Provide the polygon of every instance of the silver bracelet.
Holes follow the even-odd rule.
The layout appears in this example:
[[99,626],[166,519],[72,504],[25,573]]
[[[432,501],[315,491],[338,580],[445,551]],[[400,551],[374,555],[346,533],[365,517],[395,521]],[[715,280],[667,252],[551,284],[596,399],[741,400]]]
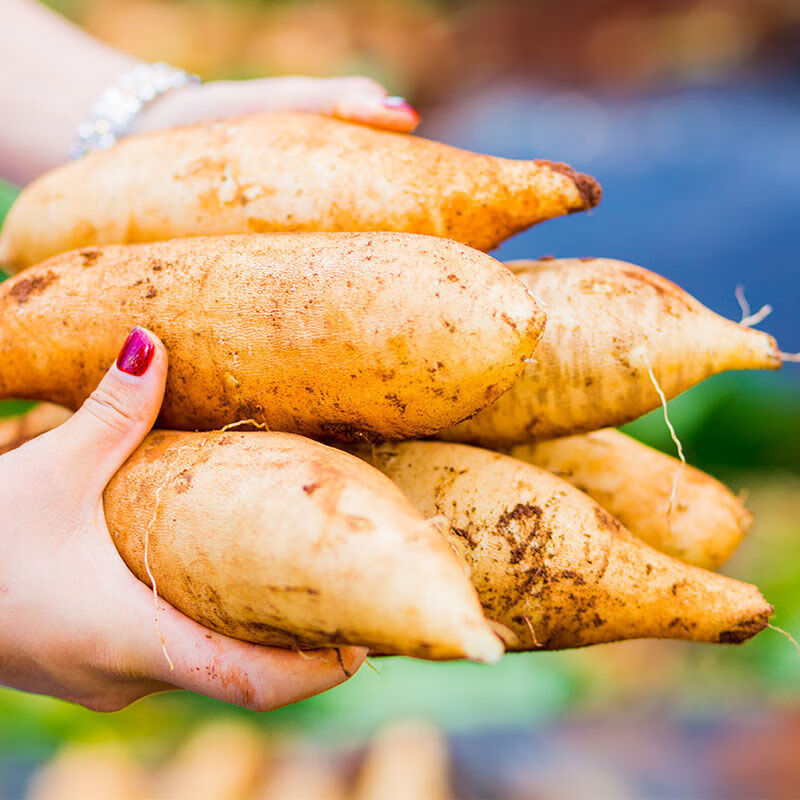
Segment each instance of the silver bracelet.
[[92,108],[89,119],[79,126],[75,143],[70,152],[71,158],[77,158],[94,151],[108,149],[130,132],[134,122],[143,109],[156,98],[171,90],[201,83],[199,77],[164,63],[159,63],[142,64],[122,76],[116,84],[106,89]]

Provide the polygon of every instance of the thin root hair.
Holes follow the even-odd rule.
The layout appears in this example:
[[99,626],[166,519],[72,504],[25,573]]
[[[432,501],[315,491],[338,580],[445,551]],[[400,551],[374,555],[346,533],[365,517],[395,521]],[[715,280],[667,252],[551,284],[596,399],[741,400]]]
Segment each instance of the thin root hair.
[[773,310],[772,306],[768,304],[763,305],[757,312],[752,313],[748,302],[745,295],[744,285],[739,284],[735,290],[735,296],[742,312],[742,317],[739,324],[745,327],[752,327],[758,324],[766,318]]
[[663,411],[664,418],[672,440],[676,446],[678,455],[681,463],[676,472],[674,477],[666,513],[667,519],[667,527],[670,527],[671,516],[674,506],[679,479],[686,464],[686,461],[681,441],[678,437],[669,417],[668,410],[667,399],[656,378],[651,365],[645,354],[641,355],[647,367],[650,379],[660,399]]

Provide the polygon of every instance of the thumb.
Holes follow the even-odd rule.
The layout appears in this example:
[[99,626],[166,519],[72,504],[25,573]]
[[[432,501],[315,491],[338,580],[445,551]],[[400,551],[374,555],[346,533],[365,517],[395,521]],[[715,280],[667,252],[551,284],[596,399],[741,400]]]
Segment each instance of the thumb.
[[54,444],[58,457],[67,460],[72,475],[76,469],[85,471],[85,479],[89,489],[101,491],[150,430],[158,416],[163,396],[167,371],[167,353],[161,341],[149,330],[136,326],[130,332],[116,360],[95,390],[74,415],[49,435],[58,439]]

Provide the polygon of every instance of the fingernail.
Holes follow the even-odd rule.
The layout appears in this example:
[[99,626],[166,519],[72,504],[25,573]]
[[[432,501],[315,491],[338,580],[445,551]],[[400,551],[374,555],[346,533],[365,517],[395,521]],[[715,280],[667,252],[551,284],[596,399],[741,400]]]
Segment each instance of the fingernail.
[[415,114],[418,112],[410,105],[404,97],[398,96],[389,96],[382,99],[384,106],[392,110],[398,110],[409,111]]
[[143,375],[147,370],[152,360],[155,350],[154,343],[146,331],[137,325],[130,332],[117,358],[116,363],[118,369],[126,374],[138,377]]

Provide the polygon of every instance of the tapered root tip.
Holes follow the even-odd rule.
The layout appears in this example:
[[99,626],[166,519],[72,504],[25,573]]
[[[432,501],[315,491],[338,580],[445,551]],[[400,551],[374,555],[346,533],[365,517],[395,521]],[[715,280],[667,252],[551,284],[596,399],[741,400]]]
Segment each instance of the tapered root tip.
[[734,627],[721,632],[718,637],[718,642],[725,644],[741,644],[754,636],[760,632],[768,625],[769,619],[774,610],[772,606],[764,601],[764,608],[748,618],[741,621]]
[[771,335],[764,333],[764,364],[766,369],[780,369],[783,364],[783,359],[776,339]]
[[600,185],[592,176],[582,173],[574,172],[574,180],[583,201],[587,210],[596,207],[602,198],[602,189]]
[[463,649],[465,657],[472,661],[489,664],[498,663],[505,651],[503,644],[499,637],[487,627],[472,632],[464,638]]
[[536,162],[545,165],[554,171],[568,177],[575,185],[580,195],[582,201],[582,205],[572,210],[573,212],[585,210],[593,208],[598,205],[602,197],[602,188],[595,178],[589,175],[578,172],[567,164],[560,162],[555,162],[547,160],[540,160]]
[[754,521],[754,516],[744,505],[740,505],[737,520],[739,532],[743,537],[750,529]]
[[763,331],[735,323],[726,326],[730,332],[725,340],[726,358],[719,366],[719,372],[722,368],[731,369],[753,369],[776,370],[782,368],[783,362],[778,345],[774,337]]

